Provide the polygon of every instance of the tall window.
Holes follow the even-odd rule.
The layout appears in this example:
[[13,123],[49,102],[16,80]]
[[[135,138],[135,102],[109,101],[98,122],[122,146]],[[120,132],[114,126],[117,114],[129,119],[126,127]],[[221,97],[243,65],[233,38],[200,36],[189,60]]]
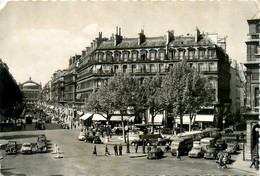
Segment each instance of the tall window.
[[119,66],[118,65],[114,65],[114,71],[116,74],[119,68]]
[[147,55],[147,51],[141,51],[140,55],[141,53],[141,60],[146,60]]
[[120,60],[120,54],[121,53],[117,52],[115,54],[115,60],[118,61]]
[[194,49],[190,49],[188,52],[188,59],[191,60],[194,58],[195,50]]
[[259,107],[259,99],[260,101],[259,96],[259,88],[255,88],[255,107]]
[[164,52],[165,51],[159,51],[159,56],[160,60],[164,60],[165,55]]
[[111,53],[106,53],[106,61],[111,61],[111,57],[112,59],[111,55],[112,57]]
[[205,54],[205,49],[199,49],[199,59],[200,59],[204,58]]
[[204,71],[205,71],[204,64],[205,63],[198,63],[198,70],[199,72]]
[[160,73],[165,72],[164,64],[159,64],[159,72],[162,72]]
[[209,63],[209,71],[217,71],[217,65],[213,62],[211,63]]
[[133,61],[136,61],[138,57],[138,52],[137,51],[133,51],[132,54]]
[[123,55],[124,62],[125,61],[129,60],[128,59],[129,53],[128,52],[124,52]]
[[156,51],[150,51],[150,58],[151,60],[155,60],[156,56]]
[[183,50],[179,50],[179,59],[182,60],[184,59],[184,56],[185,50],[181,49]]
[[152,72],[156,72],[156,69],[154,64],[150,64],[150,71]]
[[127,65],[123,65],[123,72],[126,73],[127,71]]
[[136,65],[131,65],[131,72],[134,73],[136,69]]
[[208,53],[209,58],[211,58],[215,57],[215,50],[214,49],[210,49],[209,48]]

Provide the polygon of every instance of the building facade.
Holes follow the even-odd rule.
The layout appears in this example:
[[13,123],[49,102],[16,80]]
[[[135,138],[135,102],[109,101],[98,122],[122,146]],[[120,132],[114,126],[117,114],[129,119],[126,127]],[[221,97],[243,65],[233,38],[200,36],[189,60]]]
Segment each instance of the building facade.
[[37,104],[38,104],[39,99],[41,99],[42,86],[39,84],[31,80],[31,76],[29,79],[29,80],[21,84],[20,83],[20,88],[23,95],[23,103],[27,105],[28,106],[33,106]]
[[[202,34],[197,27],[193,35],[189,34],[180,36],[175,36],[173,31],[167,31],[166,35],[155,37],[147,37],[142,29],[137,38],[126,38],[121,35],[121,29],[117,27],[116,34],[108,38],[103,38],[101,31],[98,36],[91,44],[92,45],[83,50],[81,55],[75,55],[69,59],[69,66],[63,74],[56,75],[56,79],[53,79],[52,93],[57,92],[62,89],[64,94],[64,104],[71,106],[72,103],[78,110],[85,104],[90,94],[115,74],[119,72],[128,73],[138,78],[142,81],[145,77],[150,77],[157,74],[165,74],[174,64],[184,60],[188,62],[190,66],[195,68],[209,79],[215,91],[215,101],[220,106],[224,106],[224,104],[231,103],[230,94],[230,79],[231,79],[229,58],[225,50],[225,44],[224,40],[220,40],[216,34]],[[221,115],[216,115],[214,121],[221,126],[222,119]],[[202,113],[213,114],[213,107],[205,108]],[[64,80],[64,85],[63,87],[55,82],[55,80]]]

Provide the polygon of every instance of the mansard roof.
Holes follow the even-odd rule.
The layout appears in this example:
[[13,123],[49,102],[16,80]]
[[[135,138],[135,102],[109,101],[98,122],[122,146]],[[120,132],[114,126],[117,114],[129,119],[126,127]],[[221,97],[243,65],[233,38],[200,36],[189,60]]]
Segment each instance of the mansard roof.
[[206,46],[204,45],[210,46],[214,46],[215,44],[214,42],[205,35],[200,35],[198,42],[195,41],[195,36],[178,36],[174,38],[174,39],[169,45],[174,47],[174,46],[178,47],[183,46],[189,46],[187,47],[194,46]]

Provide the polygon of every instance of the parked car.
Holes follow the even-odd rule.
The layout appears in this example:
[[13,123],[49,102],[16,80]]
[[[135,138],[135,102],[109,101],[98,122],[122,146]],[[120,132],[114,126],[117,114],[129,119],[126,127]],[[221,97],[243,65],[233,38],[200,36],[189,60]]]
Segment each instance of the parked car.
[[192,148],[191,151],[188,152],[188,156],[191,157],[203,157],[204,156],[205,150],[203,150],[201,146],[196,146]]
[[8,141],[8,143],[6,148],[6,152],[7,156],[9,154],[17,154],[17,145],[16,141]]
[[36,147],[36,152],[47,152],[47,145],[46,140],[42,137],[39,138],[38,136]]
[[221,151],[217,154],[217,158],[215,159],[219,159],[221,157],[227,157],[227,164],[231,164],[231,157],[230,153],[229,153],[225,151]]
[[225,150],[227,146],[226,141],[223,139],[217,139],[216,143],[215,144],[217,150]]
[[21,148],[21,153],[24,154],[30,153],[31,155],[32,151],[32,144],[30,143],[24,143]]
[[85,132],[80,132],[79,137],[78,135],[78,140],[81,141],[82,141],[86,140],[86,136]]
[[37,139],[37,141],[41,140],[45,142],[47,145],[47,139],[45,134],[40,134]]
[[205,151],[204,155],[204,159],[216,159],[217,157],[217,152],[216,148],[210,147],[208,147]]
[[226,151],[229,153],[233,154],[237,152],[237,147],[235,143],[227,143],[227,146]]
[[94,136],[92,132],[87,132],[87,133],[86,137],[85,142],[88,142],[97,144],[101,144],[102,142],[99,136]]
[[152,151],[148,151],[147,158],[148,159],[158,159],[163,157],[164,153],[161,148],[154,147],[150,150]]
[[123,132],[123,128],[121,127],[115,127],[111,130],[113,134],[122,134]]
[[158,140],[156,144],[157,145],[161,145],[165,146],[167,144],[165,143],[171,144],[172,140],[168,138],[158,138]]

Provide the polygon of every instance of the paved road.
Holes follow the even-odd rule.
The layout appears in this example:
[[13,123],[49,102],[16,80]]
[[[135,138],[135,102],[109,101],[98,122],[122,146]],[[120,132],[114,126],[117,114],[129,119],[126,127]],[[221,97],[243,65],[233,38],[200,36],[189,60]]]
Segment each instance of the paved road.
[[[61,129],[55,124],[46,124],[46,130],[38,131],[25,131],[0,133],[1,138],[17,140],[16,141],[20,144],[27,142],[35,143],[38,135],[43,133],[46,134],[48,141],[48,152],[39,154],[23,155],[19,154],[5,156],[4,148],[1,149],[1,155],[5,158],[1,160],[2,169],[1,170],[3,175],[65,175],[71,176],[74,175],[185,175],[203,175],[207,174],[224,175],[253,175],[252,173],[241,170],[233,169],[232,165],[228,165],[228,169],[218,169],[214,160],[197,159],[193,159],[183,156],[181,161],[178,160],[169,153],[166,153],[164,158],[157,160],[147,160],[146,157],[130,158],[128,154],[125,154],[125,145],[123,149],[123,156],[114,156],[113,153],[112,145],[108,145],[112,156],[104,156],[105,144],[96,144],[97,148],[98,156],[92,156],[94,144],[86,143],[77,140],[78,129],[69,130]],[[53,146],[56,142],[63,153],[64,158],[60,159],[54,159],[52,154]],[[231,158],[236,159],[237,155],[233,155]],[[133,146],[131,146],[131,152],[134,151]],[[49,127],[53,130],[48,130]]]

